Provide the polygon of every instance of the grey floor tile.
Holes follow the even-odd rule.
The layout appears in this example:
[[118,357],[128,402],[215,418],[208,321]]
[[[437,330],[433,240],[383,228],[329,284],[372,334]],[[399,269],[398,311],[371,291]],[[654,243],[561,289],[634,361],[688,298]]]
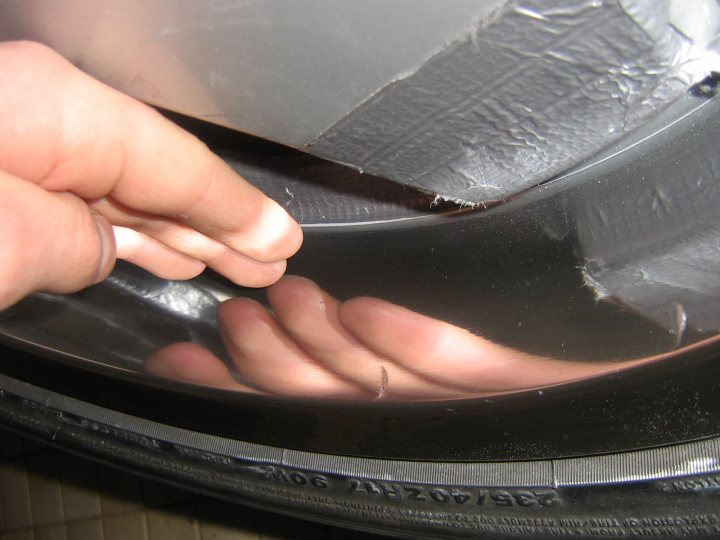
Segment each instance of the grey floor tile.
[[56,452],[45,452],[33,456],[26,460],[33,525],[36,526],[63,523],[65,519],[60,482],[58,478],[58,457]]
[[108,517],[104,518],[103,523],[105,536],[105,540],[148,540],[147,529],[147,519],[144,511],[142,512],[137,512]]
[[64,523],[41,527],[36,527],[34,530],[35,540],[67,540],[67,536],[66,527]]
[[77,522],[71,522],[66,525],[67,535],[67,540],[104,540],[104,535],[102,523],[101,519],[91,519]]
[[97,481],[100,494],[102,515],[116,515],[144,509],[142,482],[139,477],[105,466],[97,466]]
[[94,462],[64,453],[58,453],[59,476],[61,480],[61,490],[66,521],[74,521],[101,516],[100,495],[98,491],[96,477],[96,468]]
[[2,540],[34,540],[33,529],[27,529],[25,530],[6,533],[2,536]]
[[258,512],[258,532],[260,540],[326,540],[328,536],[327,526],[315,523],[287,517],[272,513]]
[[196,503],[196,515],[198,520],[201,540],[260,540],[257,531],[257,513],[254,509],[221,501],[206,499]]
[[32,526],[32,517],[27,475],[23,461],[0,464],[0,498],[2,502],[3,520],[4,530],[24,529]]
[[198,525],[195,519],[192,505],[173,508],[160,508],[150,509],[146,511],[149,536],[151,540],[200,540]]

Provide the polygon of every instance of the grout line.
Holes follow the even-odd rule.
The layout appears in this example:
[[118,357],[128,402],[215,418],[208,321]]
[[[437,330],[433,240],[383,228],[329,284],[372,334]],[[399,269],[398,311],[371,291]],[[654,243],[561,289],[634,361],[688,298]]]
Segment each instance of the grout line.
[[150,534],[148,521],[146,512],[144,511],[138,513],[141,515],[142,523],[143,523],[144,539],[142,540],[150,540]]
[[105,516],[101,513],[99,517],[101,522],[101,532],[103,540],[106,538],[106,523]]
[[[58,480],[60,495],[60,499],[61,513],[63,517],[63,525],[67,522],[66,514],[64,489],[65,487],[65,479],[62,474],[58,474],[56,479]],[[60,473],[60,460],[59,453],[55,452],[55,461],[58,471],[56,472]],[[65,524],[65,535],[67,538],[67,528]]]
[[196,509],[194,501],[191,501],[192,503],[193,528],[196,540],[202,540],[201,530],[199,522],[195,509]]

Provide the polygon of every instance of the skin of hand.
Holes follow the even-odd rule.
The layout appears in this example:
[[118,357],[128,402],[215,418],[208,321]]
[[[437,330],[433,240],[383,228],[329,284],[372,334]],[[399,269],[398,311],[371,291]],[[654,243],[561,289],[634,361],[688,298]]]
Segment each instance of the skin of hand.
[[172,123],[151,108],[87,76],[48,47],[30,42],[0,42],[0,212],[0,309],[4,309],[33,291],[70,293],[102,280],[111,272],[116,258],[126,259],[165,279],[187,279],[198,275],[207,265],[240,285],[263,287],[277,281],[285,271],[286,259],[296,252],[302,241],[302,231],[285,211],[240,177],[201,142]]
[[496,344],[456,326],[428,317],[379,299],[361,297],[339,302],[311,281],[300,277],[286,276],[268,289],[268,299],[274,315],[259,303],[246,298],[231,299],[220,306],[218,314],[221,334],[235,369],[254,384],[255,388],[237,382],[226,365],[210,352],[193,343],[179,343],[163,349],[146,360],[145,371],[167,378],[230,390],[291,396],[370,400],[421,400],[465,398],[548,386],[600,375],[661,358],[648,358],[619,362],[586,363],[552,359],[529,354]]

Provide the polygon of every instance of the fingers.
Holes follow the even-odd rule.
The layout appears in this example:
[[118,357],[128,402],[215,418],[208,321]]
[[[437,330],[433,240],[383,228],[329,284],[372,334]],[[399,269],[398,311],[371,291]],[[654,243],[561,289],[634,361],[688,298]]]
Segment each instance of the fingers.
[[291,396],[354,398],[368,399],[374,395],[354,384],[344,380],[319,365],[309,356],[288,336],[284,332],[263,306],[254,301],[244,298],[237,298],[224,303],[220,306],[218,314],[222,336],[229,353],[239,372],[252,381],[263,390],[274,393]]
[[206,268],[203,263],[173,250],[151,238],[134,230],[122,227],[113,226],[117,252],[117,257],[126,260],[144,268],[162,278],[174,280],[190,279],[200,274]]
[[[136,235],[150,241],[154,239],[176,253],[203,266],[207,265],[236,283],[250,287],[260,287],[272,284],[282,276],[286,266],[285,261],[270,263],[262,263],[240,254],[218,241],[212,239],[187,226],[175,223],[165,218],[154,217],[140,212],[135,212],[104,200],[92,202],[91,207],[106,216],[115,224],[122,225],[125,229],[130,228],[142,234]],[[157,269],[168,266],[148,257],[141,260],[136,257],[131,261],[163,277],[168,275],[158,273]],[[119,257],[124,258],[124,251],[120,252]]]
[[93,215],[85,203],[75,195],[64,193],[50,193],[35,185],[0,171],[0,246],[0,309],[4,309],[31,292],[38,291],[61,293],[74,292],[103,279],[111,272],[115,259],[115,246],[110,224],[102,217]]
[[[258,263],[280,263],[296,252],[303,240],[300,228],[283,209],[245,181],[194,137],[182,130],[150,108],[88,77],[45,46],[25,43],[0,43],[0,115],[5,120],[0,132],[0,168],[51,191],[70,191],[87,200],[107,200],[151,216],[159,216],[193,230],[225,246],[229,250]],[[258,269],[259,278],[250,270],[249,280],[265,284],[269,274],[277,274],[280,264],[271,271]]]
[[[598,375],[623,368],[636,362],[587,364],[554,360],[516,351],[485,340],[453,325],[427,317],[388,302],[371,298],[357,298],[340,303],[309,280],[297,277],[286,277],[268,290],[268,298],[277,319],[263,306],[248,298],[237,298],[222,304],[218,314],[223,339],[236,368],[262,390],[279,395],[352,399],[454,399],[541,387]],[[224,388],[244,390],[231,377],[225,366],[210,353],[191,350],[180,359],[166,355],[151,365],[156,373],[179,380],[196,381]]]
[[186,342],[171,345],[162,349],[147,359],[143,366],[146,372],[168,379],[228,390],[255,393],[259,393],[255,389],[237,382],[223,362],[209,351],[195,344]]
[[412,372],[434,381],[453,387],[475,392],[504,391],[532,388],[562,383],[603,373],[615,368],[612,364],[587,364],[547,359],[500,346],[453,325],[430,318],[393,304],[375,298],[355,298],[344,303],[339,310],[339,319],[352,335],[377,353],[387,357]]
[[391,399],[397,397],[427,398],[448,397],[459,393],[413,374],[391,361],[376,354],[353,338],[343,327],[338,318],[340,303],[309,280],[294,276],[287,276],[267,290],[269,301],[284,331],[307,353],[318,363],[347,380],[353,381],[374,393],[378,398]]
[[134,136],[125,140],[125,158],[123,171],[112,192],[112,197],[125,205],[144,212],[169,217],[186,224],[204,234],[225,244],[235,251],[260,262],[274,262],[284,260],[294,254],[300,246],[302,239],[300,228],[280,206],[242,179],[226,164],[195,139],[148,108],[135,105],[128,117],[129,129]]

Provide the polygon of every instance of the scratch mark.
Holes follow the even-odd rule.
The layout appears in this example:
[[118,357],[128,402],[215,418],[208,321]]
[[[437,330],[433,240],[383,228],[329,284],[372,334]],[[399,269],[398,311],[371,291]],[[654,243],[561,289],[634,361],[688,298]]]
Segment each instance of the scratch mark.
[[381,376],[380,383],[376,397],[376,399],[380,399],[384,395],[388,382],[388,375],[386,369],[381,364],[380,368],[381,372]]
[[541,13],[532,9],[519,6],[515,8],[515,12],[519,14],[524,15],[531,18],[544,21],[548,19]]
[[676,340],[675,347],[678,347],[687,328],[687,314],[682,304],[680,303],[675,303],[676,321],[677,324],[676,329]]
[[611,297],[610,293],[592,274],[590,268],[586,265],[582,267],[582,276],[584,284],[587,287],[592,291],[594,298],[596,304]]

